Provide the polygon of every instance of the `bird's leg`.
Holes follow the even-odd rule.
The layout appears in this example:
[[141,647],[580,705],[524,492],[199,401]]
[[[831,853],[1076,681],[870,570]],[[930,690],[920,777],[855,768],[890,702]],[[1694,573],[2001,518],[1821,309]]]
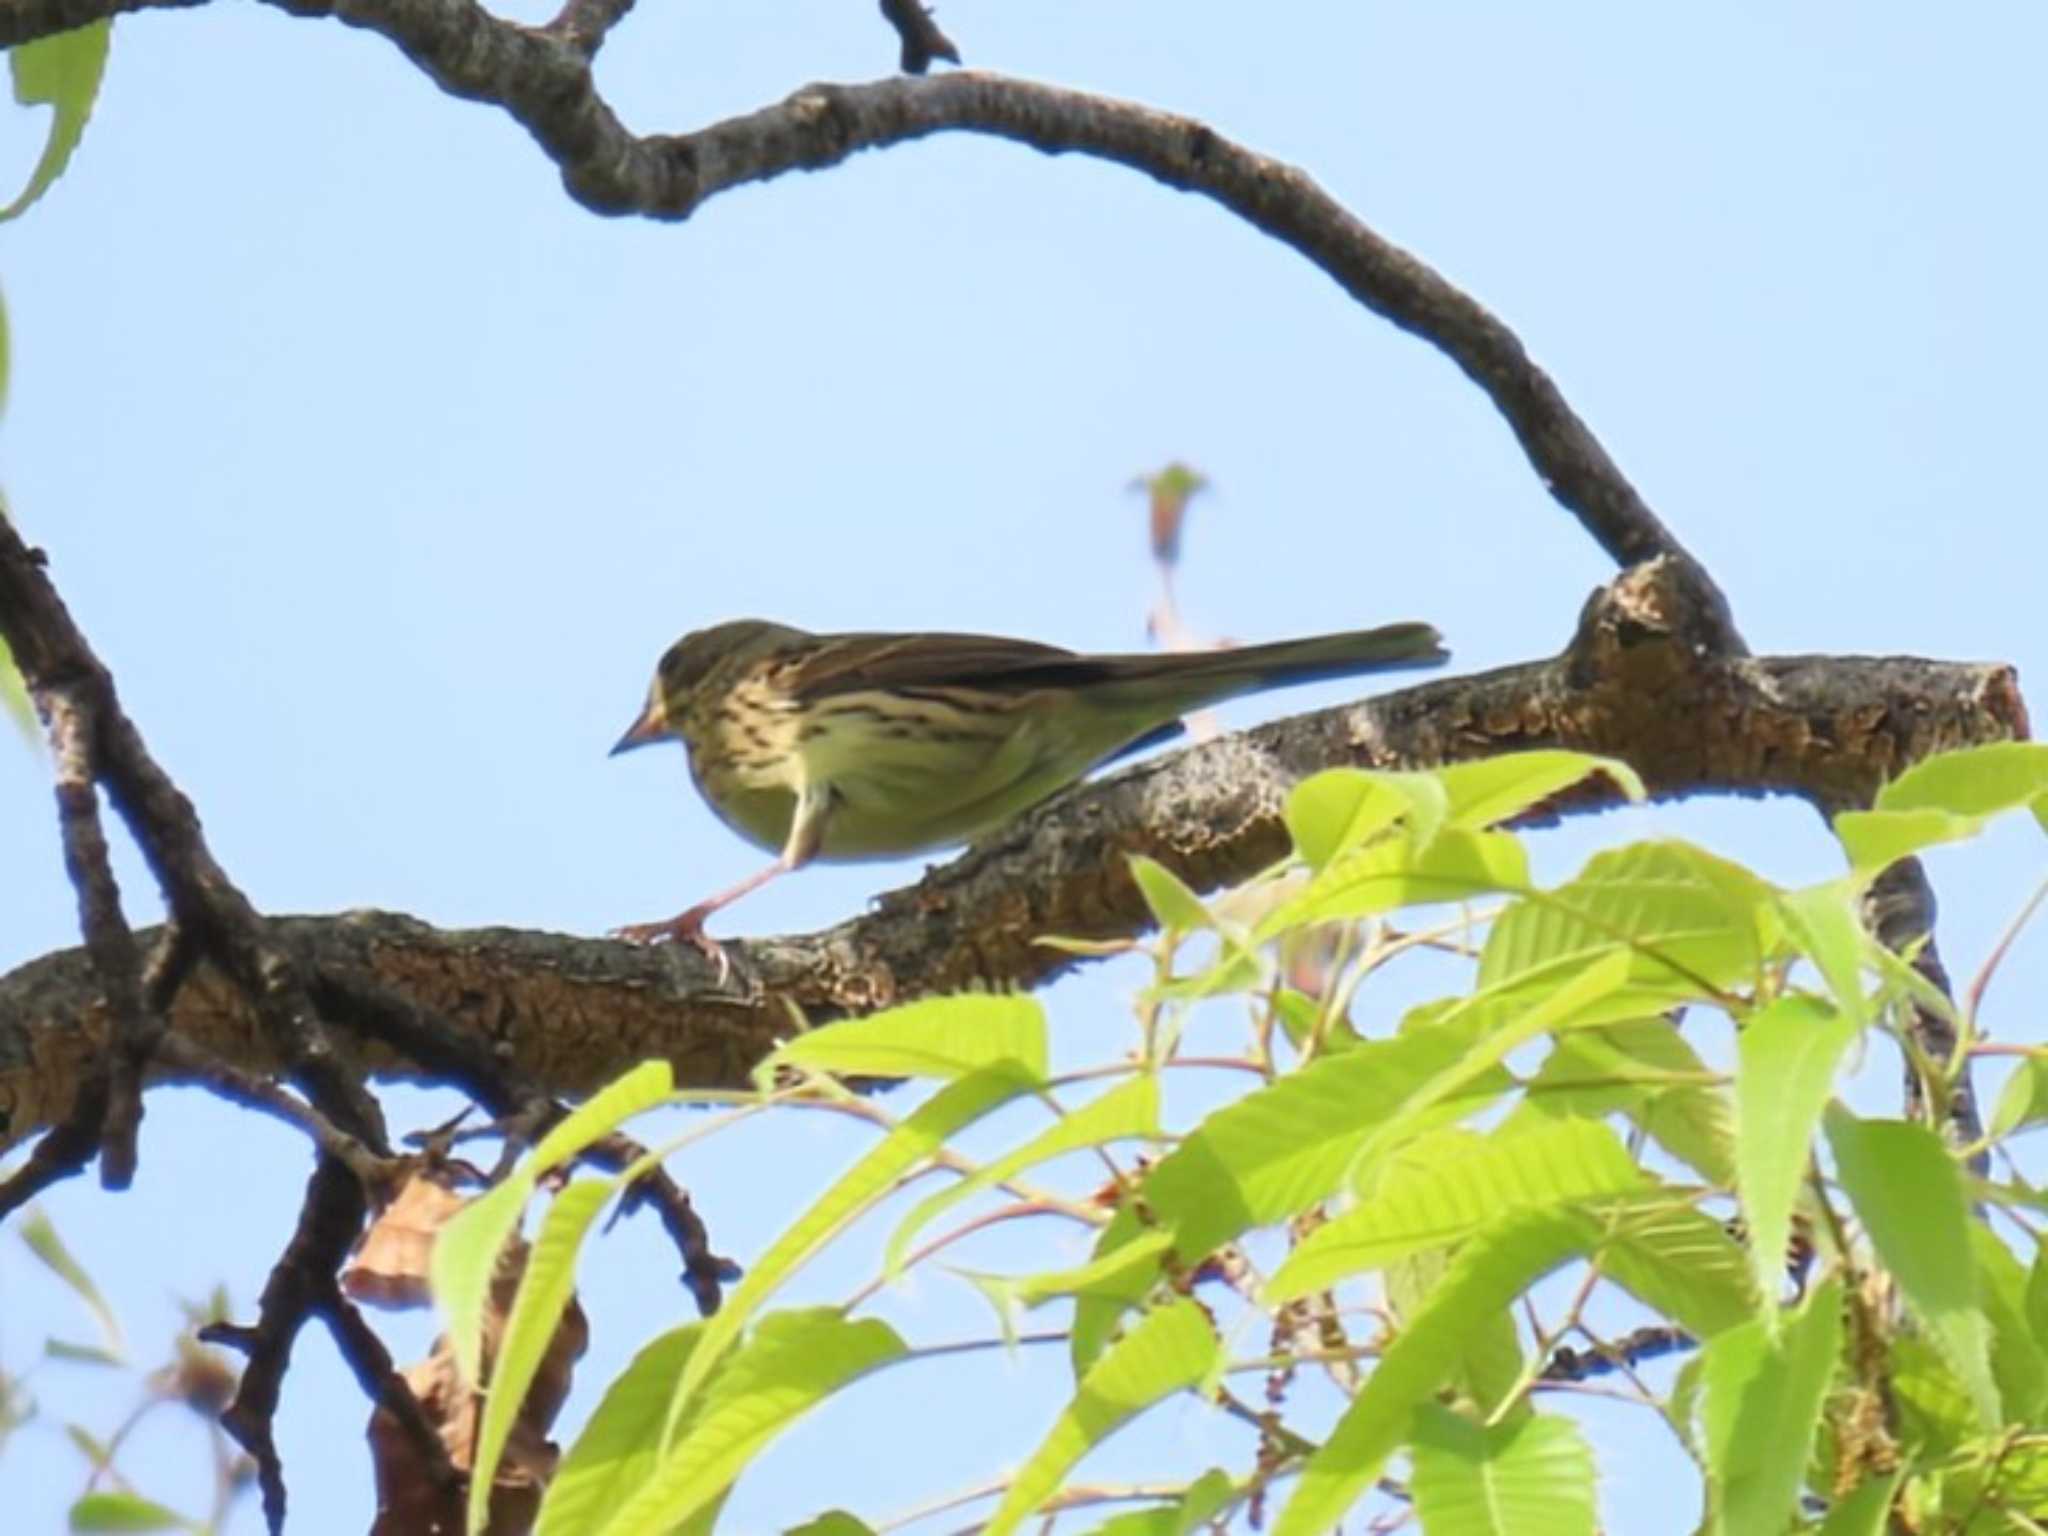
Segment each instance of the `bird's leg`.
[[803,866],[815,856],[822,842],[830,797],[829,790],[816,793],[807,791],[799,796],[789,836],[782,853],[771,865],[665,921],[626,925],[613,930],[610,936],[630,942],[648,944],[668,942],[689,943],[717,965],[721,986],[730,973],[730,961],[722,945],[703,931],[707,917],[780,876]]
[[650,944],[667,942],[688,943],[719,965],[721,983],[729,969],[729,962],[721,945],[704,932],[704,923],[712,914],[796,867],[786,853],[770,865],[729,888],[664,921],[624,925],[612,931],[612,936],[629,942]]

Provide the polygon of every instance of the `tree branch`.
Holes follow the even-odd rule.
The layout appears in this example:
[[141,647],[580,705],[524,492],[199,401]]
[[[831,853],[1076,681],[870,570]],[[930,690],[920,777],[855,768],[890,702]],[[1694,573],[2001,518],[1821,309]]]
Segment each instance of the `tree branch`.
[[[1128,166],[1170,187],[1206,196],[1314,263],[1363,306],[1441,350],[1483,389],[1508,422],[1541,481],[1619,566],[1668,556],[1698,590],[1698,621],[1714,649],[1740,655],[1744,649],[1723,594],[1635,490],[1507,325],[1414,256],[1382,239],[1298,168],[1249,150],[1192,118],[1110,98],[983,72],[804,87],[777,104],[684,134],[633,135],[597,90],[588,56],[568,10],[545,30],[496,19],[472,0],[270,0],[296,16],[329,16],[383,35],[451,95],[498,104],[524,126],[559,169],[569,194],[597,213],[683,220],[718,193],[799,170],[826,169],[862,150],[893,146],[943,132],[972,132],[1003,138],[1049,153],[1082,153]],[[190,0],[0,0],[0,48],[127,10]],[[575,0],[615,20],[622,0]]]
[[[587,1093],[638,1059],[666,1057],[686,1084],[735,1086],[790,1027],[789,1004],[821,1019],[960,988],[1038,985],[1077,962],[1034,941],[1046,933],[1110,939],[1142,932],[1150,919],[1127,871],[1130,853],[1150,854],[1203,890],[1244,879],[1285,852],[1284,797],[1300,776],[1332,766],[1421,767],[1535,747],[1563,747],[1625,758],[1660,799],[1710,793],[1797,795],[1826,812],[1860,804],[1905,767],[1939,750],[2028,735],[2025,712],[2011,667],[1892,658],[1733,658],[1703,652],[1694,642],[1697,594],[1663,562],[1630,571],[1590,600],[1572,642],[1559,658],[1437,681],[1166,755],[1066,793],[856,918],[818,934],[736,942],[727,986],[697,952],[498,929],[448,933],[390,913],[269,920],[264,930],[325,996],[329,988],[379,989],[440,1017],[502,1064],[562,1095]],[[107,1024],[86,958],[73,950],[37,960],[0,979],[0,1111],[11,1118],[1,1141],[63,1117],[79,1089],[79,1069],[106,1040]],[[171,1021],[214,1053],[258,1072],[275,1068],[275,1047],[237,991],[208,967],[185,984]],[[398,1076],[432,1075],[394,1049],[365,1038],[354,1045],[364,1068]],[[1596,809],[1613,793],[1597,781],[1548,812]]]

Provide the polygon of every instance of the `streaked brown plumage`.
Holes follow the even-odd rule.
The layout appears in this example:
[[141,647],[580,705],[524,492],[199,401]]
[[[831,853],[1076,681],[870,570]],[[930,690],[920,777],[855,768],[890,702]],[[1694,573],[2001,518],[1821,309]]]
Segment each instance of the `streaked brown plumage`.
[[614,754],[673,735],[685,744],[696,786],[719,817],[741,836],[780,855],[770,868],[667,921],[619,930],[630,939],[704,941],[701,924],[711,913],[778,874],[815,859],[853,860],[904,855],[963,842],[993,829],[1108,761],[1179,734],[1179,717],[1217,701],[1265,688],[1382,670],[1437,665],[1447,658],[1434,628],[1409,624],[1212,652],[1088,656],[1029,641],[943,633],[816,635],[759,620],[738,620],[686,635],[662,657],[644,709],[613,750]]

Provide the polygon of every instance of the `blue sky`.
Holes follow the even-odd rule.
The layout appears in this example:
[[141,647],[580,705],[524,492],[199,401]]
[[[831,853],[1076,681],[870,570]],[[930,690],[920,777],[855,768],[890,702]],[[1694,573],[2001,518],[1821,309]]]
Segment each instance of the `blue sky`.
[[[218,855],[266,911],[395,908],[443,925],[506,924],[585,933],[669,913],[758,863],[690,797],[677,753],[605,760],[661,649],[682,630],[740,614],[829,628],[974,627],[1091,648],[1138,648],[1153,586],[1130,476],[1180,456],[1216,482],[1190,526],[1179,592],[1190,624],[1245,639],[1427,617],[1469,669],[1555,652],[1606,566],[1535,480],[1491,406],[1438,354],[1351,305],[1320,272],[1212,207],[1116,168],[955,135],[721,197],[684,226],[601,220],[570,204],[522,131],[502,114],[442,97],[378,37],[255,6],[124,17],[97,112],[66,180],[0,243],[15,362],[0,482],[162,761],[197,801]],[[1510,322],[1648,499],[1719,577],[1759,652],[1880,652],[2017,662],[2024,682],[2048,672],[2039,359],[2048,351],[2038,187],[2048,15],[2036,6],[1445,7],[1170,4],[951,0],[940,15],[974,64],[1169,106],[1293,163]],[[114,1198],[79,1180],[45,1202],[149,1351],[169,1326],[171,1299],[225,1280],[246,1303],[287,1232],[306,1164],[299,1143],[189,1093],[152,1098],[137,1190]],[[635,129],[676,131],[823,79],[875,75],[895,44],[869,4],[797,0],[771,8],[711,2],[637,9],[601,58],[600,81]],[[1057,1372],[1030,1359],[967,1386],[986,1418],[939,1424],[913,1457],[885,1435],[939,1391],[936,1365],[791,1443],[783,1466],[878,1517],[992,1472],[1049,1421]],[[682,1162],[723,1250],[747,1259],[861,1138],[808,1121]],[[279,1429],[306,1530],[364,1526],[363,1407],[322,1338],[308,1337]],[[40,757],[0,742],[0,968],[76,941]],[[1544,849],[1554,872],[1621,832],[1683,832],[1790,882],[1833,872],[1825,829],[1801,806],[1744,804],[1660,809],[1569,831]],[[1935,863],[1951,965],[1967,974],[2043,871],[2039,843],[2019,828]],[[684,1307],[657,1241],[630,1229],[606,1241],[590,1284],[603,1327],[580,1379],[592,1385]],[[841,918],[915,865],[814,871],[748,900],[718,932],[802,930]],[[1601,1441],[1612,1531],[1670,1530],[1672,1462],[1627,1423]],[[22,1369],[48,1330],[81,1331],[58,1293],[0,1243],[0,1360]],[[1121,1050],[1131,974],[1104,970],[1048,994],[1069,1054]],[[0,1481],[25,1530],[56,1529],[71,1453],[44,1430],[10,1446]],[[1992,1031],[2032,1040],[2045,965],[2036,940],[1993,992]],[[45,1367],[35,1379],[49,1415],[108,1425],[123,1406],[82,1373]],[[788,1474],[740,1490],[732,1529],[764,1529],[812,1511]],[[975,1332],[979,1314],[927,1280],[900,1305],[912,1326]],[[27,173],[41,120],[16,108],[0,120],[0,181]],[[134,1464],[173,1494],[189,1447],[167,1422]],[[1233,707],[1240,724],[1343,695],[1312,690]],[[1154,1446],[1236,1443],[1190,1410]],[[131,917],[154,917],[153,891],[123,850]],[[798,1287],[821,1300],[858,1283],[852,1263]],[[401,1356],[426,1333],[408,1318],[390,1328]]]

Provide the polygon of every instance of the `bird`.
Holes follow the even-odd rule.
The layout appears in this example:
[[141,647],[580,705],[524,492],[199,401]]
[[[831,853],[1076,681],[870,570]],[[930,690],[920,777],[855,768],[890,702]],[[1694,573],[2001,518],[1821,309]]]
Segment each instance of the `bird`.
[[694,785],[718,818],[743,839],[777,855],[769,866],[667,920],[619,927],[613,936],[640,943],[688,942],[724,964],[724,950],[704,933],[705,919],[775,878],[811,863],[899,857],[974,841],[1109,762],[1177,736],[1183,715],[1232,697],[1281,686],[1442,663],[1449,658],[1434,627],[1417,622],[1197,653],[1084,654],[1028,640],[935,632],[816,634],[763,619],[739,619],[686,633],[662,655],[642,708],[611,750],[613,756],[672,738],[684,744]]

